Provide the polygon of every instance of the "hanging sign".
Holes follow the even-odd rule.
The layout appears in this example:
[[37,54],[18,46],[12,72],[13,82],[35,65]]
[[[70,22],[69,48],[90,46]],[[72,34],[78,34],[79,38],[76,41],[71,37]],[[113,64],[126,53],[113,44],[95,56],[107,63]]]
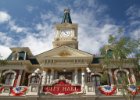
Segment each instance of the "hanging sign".
[[81,86],[79,85],[73,85],[69,82],[68,82],[65,80],[58,80],[58,81],[51,85],[47,85],[43,87],[43,92],[48,93],[50,93],[54,95],[66,95],[78,92],[82,91],[81,90]]

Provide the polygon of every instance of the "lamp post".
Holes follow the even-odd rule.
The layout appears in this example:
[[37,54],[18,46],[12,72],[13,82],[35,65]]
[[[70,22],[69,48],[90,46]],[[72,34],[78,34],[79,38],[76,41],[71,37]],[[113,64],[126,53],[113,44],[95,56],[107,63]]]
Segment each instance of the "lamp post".
[[[32,92],[30,93],[34,95],[38,95],[38,93],[42,91],[40,91],[41,89],[42,77],[42,73],[40,76],[41,71],[38,67],[31,75],[31,76],[35,76],[35,78],[37,76],[37,78],[36,78],[35,79],[34,83],[32,83],[30,84],[31,88],[30,92]],[[39,76],[39,80],[38,78]]]

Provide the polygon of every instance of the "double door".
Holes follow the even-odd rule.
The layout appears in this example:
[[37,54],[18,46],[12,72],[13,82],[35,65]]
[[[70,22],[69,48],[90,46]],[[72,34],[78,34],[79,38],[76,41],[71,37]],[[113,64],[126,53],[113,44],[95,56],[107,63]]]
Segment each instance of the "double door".
[[62,76],[66,78],[64,79],[72,80],[72,72],[57,72],[57,79]]

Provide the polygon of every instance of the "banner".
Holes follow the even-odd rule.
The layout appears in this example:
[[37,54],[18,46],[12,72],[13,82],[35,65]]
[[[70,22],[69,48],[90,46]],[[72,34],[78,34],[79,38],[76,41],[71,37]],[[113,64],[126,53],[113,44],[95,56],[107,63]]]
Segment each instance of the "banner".
[[65,80],[60,80],[55,83],[51,85],[44,86],[43,88],[43,92],[48,93],[55,95],[66,95],[78,92],[82,91],[81,90],[81,86],[79,85],[73,85],[68,82]]

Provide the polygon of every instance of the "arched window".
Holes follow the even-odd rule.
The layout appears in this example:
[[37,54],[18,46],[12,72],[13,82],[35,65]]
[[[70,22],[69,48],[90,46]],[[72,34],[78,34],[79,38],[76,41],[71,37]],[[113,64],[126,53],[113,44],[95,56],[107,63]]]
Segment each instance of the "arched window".
[[14,80],[14,73],[9,72],[9,74],[8,72],[5,76],[5,85],[12,85]]
[[38,76],[31,76],[30,81],[30,83],[39,83],[40,79]]
[[93,75],[91,78],[92,83],[93,81],[94,86],[100,86],[100,82],[101,78],[99,75]]
[[128,78],[126,74],[126,72],[122,71],[118,71],[117,74],[118,84],[123,84],[128,83]]

